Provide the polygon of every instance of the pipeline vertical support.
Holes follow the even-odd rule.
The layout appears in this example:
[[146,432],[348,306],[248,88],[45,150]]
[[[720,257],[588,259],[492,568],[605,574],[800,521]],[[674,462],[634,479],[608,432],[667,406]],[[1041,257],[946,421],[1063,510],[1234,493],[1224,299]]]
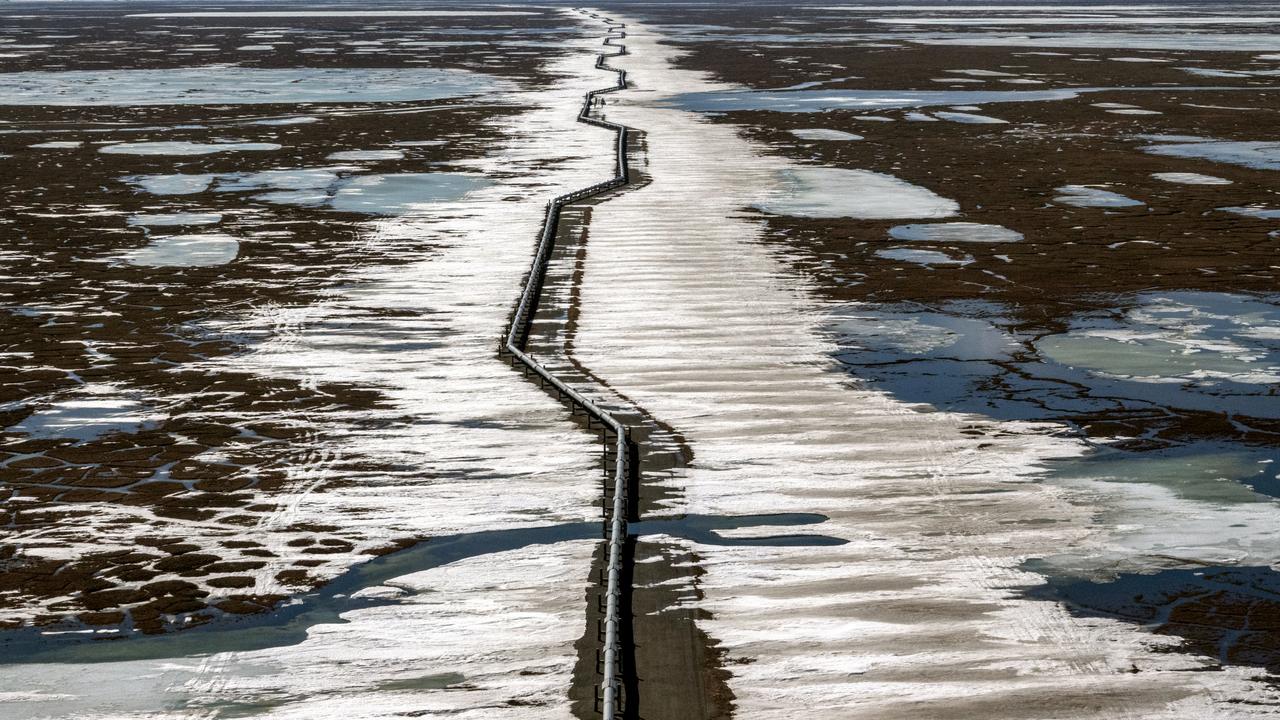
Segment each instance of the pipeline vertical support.
[[[625,71],[607,67],[606,57],[626,55],[626,48],[619,43],[617,53],[597,55],[596,67],[618,73],[616,86],[587,92],[577,117],[578,121],[616,132],[616,174],[614,178],[555,198],[547,206],[534,259],[500,350],[526,376],[534,373],[540,386],[549,385],[555,389],[558,398],[573,410],[581,409],[588,419],[588,430],[596,421],[602,425],[602,461],[605,471],[603,505],[607,563],[603,571],[604,593],[603,641],[600,691],[600,711],[604,720],[616,720],[623,706],[621,655],[624,546],[627,536],[627,524],[636,505],[627,499],[637,497],[639,488],[639,450],[620,421],[562,381],[526,352],[528,339],[540,299],[557,232],[561,208],[570,203],[600,194],[628,183],[627,130],[624,126],[591,116],[593,108],[603,106],[602,94],[627,88]],[[603,45],[614,46],[613,40],[625,38],[625,25],[587,12],[588,16],[602,20],[611,26]],[[609,467],[610,450],[613,458],[612,474]],[[608,492],[610,475],[612,479],[612,497]]]

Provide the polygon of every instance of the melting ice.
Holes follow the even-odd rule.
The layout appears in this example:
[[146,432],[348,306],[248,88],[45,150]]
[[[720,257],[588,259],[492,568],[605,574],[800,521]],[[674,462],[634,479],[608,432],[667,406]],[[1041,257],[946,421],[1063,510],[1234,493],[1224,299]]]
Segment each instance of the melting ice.
[[799,167],[781,172],[781,190],[774,196],[755,205],[757,209],[773,214],[815,218],[833,218],[846,217],[862,219],[937,218],[949,217],[959,212],[959,205],[954,201],[890,175],[870,171],[839,168]]

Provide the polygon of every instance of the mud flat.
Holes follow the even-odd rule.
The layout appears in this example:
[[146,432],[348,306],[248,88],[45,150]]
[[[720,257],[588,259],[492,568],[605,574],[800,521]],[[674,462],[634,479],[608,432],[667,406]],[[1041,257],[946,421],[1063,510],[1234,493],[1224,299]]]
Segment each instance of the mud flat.
[[[1248,196],[1265,205],[1270,180],[1256,158],[1169,163],[1166,143],[1275,142],[1248,119],[1273,115],[1272,89],[1212,87],[1157,63],[1088,64],[1044,54],[1009,59],[1027,48],[938,44],[939,38],[891,37],[852,20],[762,9],[732,15],[706,8],[674,20],[662,10],[629,19],[627,70],[635,87],[606,108],[610,119],[644,129],[647,185],[595,208],[580,262],[581,292],[574,344],[577,359],[616,391],[682,435],[693,458],[668,479],[669,514],[817,513],[830,519],[798,530],[848,541],[823,547],[727,547],[657,534],[639,539],[685,548],[701,571],[681,587],[727,671],[736,715],[792,718],[799,709],[853,718],[1266,716],[1276,699],[1267,673],[1276,666],[1275,519],[1270,377],[1274,374],[1274,222],[1255,214],[1215,212]],[[1175,82],[1190,89],[1065,92],[1010,102],[986,99],[958,79],[954,97],[919,100],[933,77],[1033,80],[1054,87],[1105,87],[1093,68],[1124,66],[1128,86]],[[1205,35],[1206,56],[1182,57],[1230,69],[1247,37]],[[854,101],[795,110],[809,82]],[[1233,185],[1170,185],[1161,172],[1191,172],[1229,179]],[[867,211],[863,193],[881,188],[897,203],[890,218]],[[696,99],[727,97],[758,103],[758,110],[717,109]],[[821,187],[814,169],[845,170],[844,182]],[[921,263],[892,248],[931,253],[954,263]],[[791,132],[817,128],[863,136],[861,141]],[[933,109],[1001,120],[969,123]],[[890,177],[914,192],[892,195],[884,179]],[[1110,111],[1150,108],[1160,116]]]

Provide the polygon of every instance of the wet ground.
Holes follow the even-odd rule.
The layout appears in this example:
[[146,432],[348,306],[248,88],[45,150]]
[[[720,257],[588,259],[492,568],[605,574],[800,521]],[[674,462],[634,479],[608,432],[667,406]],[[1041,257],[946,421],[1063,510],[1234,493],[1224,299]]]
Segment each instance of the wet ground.
[[[0,592],[6,663],[29,663],[66,644],[76,648],[54,665],[26,664],[40,679],[7,670],[4,716],[29,717],[175,706],[218,715],[315,701],[329,691],[306,687],[310,673],[282,667],[291,695],[242,688],[217,699],[162,682],[109,693],[56,680],[58,668],[94,661],[98,678],[136,675],[136,660],[167,667],[194,652],[264,648],[275,666],[317,620],[393,611],[392,626],[438,611],[339,599],[315,609],[314,592],[339,592],[353,567],[420,541],[461,536],[469,552],[445,557],[483,563],[530,546],[483,533],[595,519],[593,447],[556,406],[495,360],[492,347],[526,264],[544,196],[593,181],[596,139],[560,113],[595,79],[587,74],[598,40],[565,12],[503,8],[283,13],[256,4],[248,13],[190,16],[198,6],[61,4],[5,15],[0,99],[0,163],[5,164],[4,255],[3,541]],[[531,704],[562,705],[591,564],[583,556],[542,591],[551,618],[558,597],[573,616],[553,622],[563,642],[535,622],[527,656],[513,659],[511,642],[490,645],[508,665],[488,682],[474,661],[465,675],[422,671],[452,651],[435,642],[424,661],[420,632],[403,632],[404,643],[345,638],[330,647],[338,665],[372,641],[389,660],[359,682],[379,697],[429,689],[454,706],[522,696]],[[572,532],[537,557],[576,556],[591,544]],[[155,634],[154,646],[94,642]],[[558,652],[569,652],[569,666],[548,671],[543,664]],[[450,561],[425,560],[398,573],[426,572]],[[205,665],[194,675],[217,678],[228,667]],[[470,613],[499,615],[492,605],[473,604]],[[470,601],[442,600],[455,616]],[[324,665],[309,644],[310,672]],[[459,682],[484,688],[458,696]],[[441,599],[449,581],[429,583]],[[350,693],[335,700],[369,705]]]
[[[350,432],[379,426],[367,411],[387,402],[377,385],[303,380],[239,371],[225,362],[274,330],[245,323],[245,315],[308,306],[335,288],[338,275],[354,266],[404,262],[369,236],[371,218],[411,215],[430,203],[457,200],[494,180],[459,165],[486,155],[497,134],[494,123],[521,111],[510,98],[471,104],[470,98],[549,82],[546,71],[528,65],[526,52],[552,61],[554,48],[523,49],[570,31],[551,18],[531,14],[433,18],[193,18],[137,17],[113,8],[77,6],[7,21],[0,160],[13,171],[3,187],[6,238],[4,426],[5,522],[16,534],[39,533],[41,544],[8,545],[3,580],[6,623],[52,622],[70,615],[93,626],[124,625],[144,633],[208,620],[207,605],[232,613],[261,611],[294,589],[309,587],[333,560],[395,547],[323,525],[281,527],[279,538],[241,537],[279,512],[277,497],[290,482],[288,466],[325,444],[317,435],[323,417]],[[372,470],[381,459],[352,457],[343,462]],[[74,518],[83,518],[72,537],[61,536]],[[193,523],[210,539],[187,536]],[[104,503],[118,516],[101,518]]]
[[[628,86],[598,111],[632,127],[633,186],[566,212],[530,345],[558,374],[632,423],[643,452],[629,567],[628,714],[645,718],[784,717],[819,709],[847,718],[1260,717],[1273,713],[1280,646],[1275,527],[1280,495],[1280,297],[1277,292],[1280,53],[1280,9],[1269,5],[918,8],[876,4],[822,7],[619,6],[606,11],[628,23]],[[0,602],[6,670],[0,717],[596,716],[600,461],[594,430],[500,360],[493,349],[519,290],[547,198],[607,178],[613,160],[609,133],[573,123],[583,92],[613,79],[592,66],[606,28],[588,16],[529,5],[336,10],[57,3],[5,14],[0,23],[0,152],[4,261]]]
[[1280,36],[1263,33],[1271,5],[1189,8],[884,7],[868,5],[811,9],[764,7],[728,13],[706,8],[673,18],[654,11],[646,16],[679,54],[676,66],[713,79],[703,88],[669,94],[658,104],[696,112],[788,162],[774,171],[777,186],[743,206],[765,245],[811,285],[831,354],[858,386],[887,393],[922,412],[943,411],[1000,421],[1044,424],[1088,449],[1081,458],[1048,462],[1043,482],[1121,500],[1094,521],[1123,525],[1121,547],[1027,559],[1022,568],[1044,576],[1049,584],[1025,592],[1084,616],[1126,621],[1178,639],[1172,647],[1227,663],[1271,669],[1280,655],[1267,536],[1277,491],[1280,296],[1276,295],[1277,204],[1275,120]]

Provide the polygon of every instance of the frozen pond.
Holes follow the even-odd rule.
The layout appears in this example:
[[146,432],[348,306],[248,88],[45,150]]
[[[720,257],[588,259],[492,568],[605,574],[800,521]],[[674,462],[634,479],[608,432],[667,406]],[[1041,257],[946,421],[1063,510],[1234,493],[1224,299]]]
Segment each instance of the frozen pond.
[[459,199],[471,192],[491,184],[487,180],[474,176],[440,173],[423,173],[419,174],[379,175],[358,176],[342,183],[329,203],[334,210],[382,215],[400,215],[410,213],[420,204]]
[[330,208],[338,211],[390,216],[409,214],[420,205],[460,199],[469,193],[492,184],[490,180],[476,175],[453,173],[409,173],[352,175],[360,168],[347,166],[265,170],[224,174],[131,176],[124,179],[138,188],[157,195],[192,194],[213,190],[217,192],[252,192],[255,199],[275,204]]
[[161,141],[149,142],[124,143],[105,146],[99,149],[99,153],[108,154],[171,156],[196,156],[227,152],[259,152],[279,150],[282,146],[275,143],[240,143],[236,142],[214,143]]
[[1208,503],[1219,506],[1240,503],[1266,503],[1280,497],[1280,454],[1272,449],[1227,442],[1199,442],[1139,453],[1104,447],[1086,458],[1054,465],[1059,480],[1084,480],[1123,484],[1144,484],[1165,489],[1180,499]]
[[889,236],[896,240],[948,243],[954,242],[1001,243],[1017,242],[1023,239],[1023,234],[998,225],[964,222],[917,224],[900,225],[890,228]]
[[405,158],[404,152],[399,150],[352,150],[348,151],[340,151],[329,154],[326,159],[338,161],[366,161],[397,160]]
[[894,25],[966,25],[989,26],[1012,25],[1146,25],[1169,26],[1240,25],[1257,25],[1274,24],[1280,22],[1280,17],[1256,16],[1232,16],[1202,17],[1141,15],[1137,16],[1118,16],[1090,14],[1076,17],[1047,16],[1043,15],[1005,16],[929,17],[894,18],[873,18],[870,22]]
[[1079,87],[1032,90],[863,90],[859,89],[801,90],[720,90],[684,93],[669,98],[663,101],[681,109],[705,112],[724,112],[748,110],[769,110],[781,112],[820,112],[837,109],[859,110],[920,108],[969,105],[976,106],[988,104],[1059,101],[1073,99],[1085,94],[1123,90],[1128,92],[1139,91],[1203,90],[1207,88],[1170,86],[1166,87]]
[[955,258],[945,253],[937,251],[898,247],[878,250],[874,253],[879,257],[891,260],[904,261],[927,266],[938,265],[964,265],[972,262],[972,258]]
[[1226,51],[1230,52],[1267,51],[1280,47],[1280,34],[1248,33],[1199,33],[1189,32],[1167,33],[1105,32],[1002,34],[977,32],[959,32],[955,33],[913,33],[903,38],[917,43],[934,45],[1004,47],[1115,49],[1123,50]]
[[[1062,335],[1050,335],[1035,344],[1043,356],[1069,367],[1082,369],[1098,377],[1161,387],[1155,393],[1176,392],[1180,395],[1222,395],[1237,398],[1237,410],[1259,417],[1280,417],[1280,402],[1268,409],[1263,399],[1280,380],[1280,306],[1266,300],[1210,293],[1170,293],[1145,296],[1118,321],[1090,320]],[[1213,403],[1188,397],[1184,402],[1197,406]],[[1244,402],[1239,396],[1258,395],[1256,402]]]
[[507,82],[486,75],[464,70],[423,68],[390,68],[384,69],[340,68],[265,69],[222,66],[198,68],[115,70],[32,71],[0,73],[0,105],[85,105],[114,106],[245,104],[285,104],[315,102],[400,102],[433,100],[504,90]]
[[817,128],[813,129],[799,129],[790,131],[792,135],[804,140],[835,141],[854,141],[864,139],[863,136],[838,130]]
[[535,12],[506,10],[469,10],[465,11],[445,10],[387,10],[363,9],[356,11],[341,10],[239,11],[206,11],[138,13],[126,17],[163,19],[171,18],[358,18],[471,17],[495,17],[536,15]]
[[[1126,303],[1131,309],[1116,318],[1102,314],[1079,317],[1068,331],[1031,339],[1003,328],[1004,308],[980,304],[947,306],[946,312],[861,308],[835,314],[830,327],[840,348],[837,356],[864,377],[906,400],[983,414],[1001,419],[1042,420],[1108,408],[1141,405],[1180,411],[1219,411],[1228,401],[1233,412],[1259,418],[1280,418],[1280,406],[1269,394],[1280,378],[1280,307],[1271,299],[1208,292],[1174,292],[1139,295]],[[1007,374],[1004,368],[1016,361],[1020,374]],[[1018,360],[1029,346],[1037,355]]]
[[156,175],[129,176],[122,179],[146,192],[157,195],[185,195],[203,192],[209,188],[216,176],[211,174],[164,174]]
[[1164,173],[1153,173],[1151,177],[1167,182],[1176,184],[1197,185],[1230,185],[1234,182],[1224,178],[1196,173],[1182,172],[1166,172]]
[[964,112],[944,111],[936,111],[932,114],[937,118],[944,120],[966,124],[1007,124],[1008,121],[988,116]]
[[222,218],[221,213],[169,213],[167,214],[152,214],[131,216],[128,220],[128,225],[149,227],[154,226],[177,226],[217,224]]
[[1269,170],[1280,170],[1280,142],[1270,141],[1226,141],[1203,139],[1197,139],[1191,142],[1172,142],[1165,144],[1151,145],[1141,148],[1146,152],[1156,155],[1171,157],[1202,159],[1256,169]]
[[239,241],[234,237],[220,233],[202,233],[195,234],[152,237],[146,246],[123,254],[121,258],[130,264],[156,267],[213,266],[226,264],[235,260],[239,251]]
[[1264,219],[1280,219],[1280,208],[1270,208],[1258,206],[1248,206],[1244,207],[1226,207],[1220,208],[1220,210],[1243,216]]
[[263,126],[288,126],[305,125],[320,122],[319,118],[312,116],[299,116],[295,117],[277,118],[252,121],[248,124]]
[[911,90],[891,91],[865,90],[794,90],[790,91],[742,90],[710,91],[678,95],[666,101],[682,109],[708,112],[722,112],[742,110],[769,110],[785,112],[820,112],[826,109],[898,109],[1013,102],[1037,102],[1072,99],[1083,93],[1099,89],[1064,89],[1024,91],[988,91],[984,90],[926,91]]
[[[22,161],[4,188],[16,195],[3,219],[23,240],[2,254],[30,280],[9,325],[4,359],[22,367],[7,413],[6,489],[3,619],[29,623],[0,637],[0,717],[225,717],[568,717],[577,658],[599,529],[599,445],[561,406],[497,357],[493,347],[525,275],[547,198],[599,181],[611,146],[605,133],[574,121],[584,92],[608,80],[594,65],[601,26],[540,9],[487,23],[478,12],[396,17],[348,4],[346,14],[274,19],[119,19],[120,7],[5,20],[7,37],[47,23],[82,26],[83,34],[47,60],[10,61],[0,84],[4,149]],[[481,42],[477,49],[398,48],[395,41],[455,33]],[[491,40],[545,34],[553,41],[513,54]],[[29,142],[86,140],[83,150],[26,149]],[[63,618],[58,628],[29,626],[46,607]],[[345,572],[377,567],[383,574],[344,584]],[[282,148],[264,152],[223,152],[261,141]],[[63,579],[44,590],[36,574],[61,569]],[[450,99],[499,90],[475,105]],[[309,47],[335,47],[333,55],[300,55]],[[30,569],[23,592],[8,582]],[[418,540],[420,553],[392,553]],[[314,610],[302,623],[275,623]],[[9,271],[8,288],[28,282]]]
[[[601,113],[644,131],[630,159],[644,182],[569,212],[539,315],[539,355],[609,402],[632,403],[652,426],[635,535],[637,600],[670,592],[671,604],[636,604],[636,628],[676,628],[682,641],[637,631],[636,648],[669,664],[706,638],[706,673],[676,671],[736,718],[779,720],[824,710],[849,720],[1254,717],[1271,709],[1255,659],[1220,650],[1258,637],[1171,631],[1200,643],[1185,655],[1156,623],[1175,605],[1264,621],[1278,591],[1280,455],[1257,439],[1280,423],[1279,298],[1246,288],[1225,264],[1255,260],[1203,226],[1240,229],[1266,248],[1276,204],[1245,170],[1218,184],[1198,158],[1152,158],[1139,147],[1220,143],[1180,132],[1240,137],[1171,102],[1177,68],[1109,63],[1103,52],[1025,59],[1022,53],[917,48],[912,32],[836,48],[820,45],[838,10],[704,7],[731,22],[776,24],[785,59],[761,42],[686,54],[641,19],[627,18],[630,89],[610,96]],[[486,27],[465,27],[473,13],[440,10],[451,27],[388,26],[416,11],[226,9],[153,15],[139,25],[176,36],[184,52],[251,47],[230,63],[322,65],[329,69],[188,68],[156,71],[137,87],[105,70],[22,89],[42,133],[12,137],[21,162],[41,163],[40,185],[13,206],[15,249],[37,243],[20,223],[38,213],[93,232],[55,234],[10,281],[22,293],[55,258],[72,270],[41,288],[59,301],[57,315],[30,310],[11,319],[34,340],[7,349],[29,362],[37,412],[13,429],[54,447],[58,468],[21,462],[81,494],[74,453],[119,456],[120,476],[161,480],[118,504],[93,497],[70,519],[19,537],[41,559],[145,550],[164,571],[107,592],[192,585],[203,593],[145,600],[193,610],[162,614],[166,630],[208,611],[211,623],[149,638],[132,615],[94,627],[130,640],[95,644],[56,628],[25,628],[0,639],[0,699],[16,717],[562,718],[590,714],[594,627],[583,612],[599,561],[599,444],[553,397],[512,370],[493,350],[527,270],[546,199],[609,177],[613,138],[574,119],[584,92],[613,78],[593,67],[600,26],[538,45],[500,81],[474,72],[430,70],[462,96],[491,81],[499,106],[232,108],[250,102],[371,103],[440,91],[408,69],[350,67],[400,62],[483,68],[545,8]],[[1173,81],[1146,96],[1165,116],[1134,119],[1104,113],[1149,110],[1118,103],[1056,102],[1164,71]],[[36,140],[94,137],[119,143],[75,154],[100,169],[70,201],[71,153],[23,151]],[[689,98],[710,108],[843,109],[824,116],[709,117],[683,111]],[[950,72],[975,85],[1052,82],[1036,92],[915,90]],[[737,84],[702,69],[738,52],[760,60],[763,76]],[[145,118],[145,135],[111,125],[63,132],[61,116]],[[58,109],[58,105],[130,103],[210,104],[207,108]],[[1147,266],[1178,283],[1232,291],[1148,291]],[[645,675],[639,716],[661,718],[642,703],[672,700]],[[765,515],[797,528],[785,537],[738,519]],[[262,138],[278,152],[215,153]],[[27,618],[68,600],[59,595],[22,605]],[[1139,280],[1108,286],[1109,261]],[[1080,288],[1046,293],[1043,274]],[[1171,418],[1188,418],[1183,436],[1163,432]],[[1207,588],[1233,601],[1197,606]],[[936,67],[898,62],[928,52]],[[820,89],[865,80],[869,90]]]
[[890,175],[868,171],[838,168],[798,167],[782,172],[781,190],[772,197],[756,204],[756,208],[772,214],[814,218],[830,218],[847,217],[865,219],[942,218],[956,215],[960,206],[954,201]]
[[1142,206],[1144,203],[1098,186],[1080,185],[1066,185],[1055,189],[1060,194],[1052,199],[1056,203],[1078,207],[1117,208]]

